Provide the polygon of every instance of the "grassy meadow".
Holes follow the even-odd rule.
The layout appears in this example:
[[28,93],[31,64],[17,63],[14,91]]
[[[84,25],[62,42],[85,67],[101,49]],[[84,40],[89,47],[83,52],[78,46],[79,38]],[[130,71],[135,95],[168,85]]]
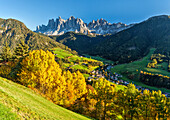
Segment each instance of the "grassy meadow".
[[110,60],[108,60],[104,58],[97,56],[92,56],[85,54],[83,55],[87,57],[87,58],[91,58],[96,60],[101,61],[104,63],[114,64],[114,62]]
[[102,64],[103,64],[102,62],[94,59],[80,56],[73,54],[71,52],[64,50],[60,48],[55,48],[54,47],[53,52],[57,58],[62,59],[67,59],[67,61],[62,60],[63,62],[62,61],[62,65],[65,69],[67,68],[75,70],[82,70],[88,73],[83,73],[86,78],[90,75],[86,74],[89,73],[99,67],[99,65],[89,65],[90,62],[98,62]]
[[[123,75],[122,79],[127,81],[132,82],[137,85],[138,85],[149,88],[155,90],[159,90],[159,89],[166,92],[170,92],[170,90],[163,88],[158,88],[149,86],[142,83],[138,80],[139,76],[139,72],[142,70],[143,71],[150,72],[148,73],[160,74],[170,76],[170,72],[167,71],[167,69],[163,70],[161,67],[155,68],[148,68],[146,67],[149,62],[151,62],[150,58],[153,53],[154,53],[155,49],[156,48],[152,48],[148,54],[148,55],[143,58],[143,59],[136,61],[130,63],[117,65],[110,70],[113,72],[115,72],[120,74]],[[136,77],[133,79],[134,80],[128,79],[128,75],[129,75],[132,74]],[[167,63],[163,62],[161,65],[164,67],[162,68],[166,68],[166,67]]]
[[55,120],[88,120],[88,118],[61,107],[52,103],[30,89],[6,79],[0,77],[0,119],[3,120],[11,120],[24,119],[28,119]]

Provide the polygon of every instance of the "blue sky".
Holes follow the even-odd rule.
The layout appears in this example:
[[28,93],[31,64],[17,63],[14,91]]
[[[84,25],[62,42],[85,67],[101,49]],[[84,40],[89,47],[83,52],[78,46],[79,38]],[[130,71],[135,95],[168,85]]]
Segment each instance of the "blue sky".
[[122,22],[127,24],[136,22],[140,22],[152,16],[165,14],[169,15],[170,13],[170,0],[0,0],[0,18],[13,18],[21,21],[25,23],[28,28],[32,30],[35,30],[36,26],[39,25],[43,24],[47,24],[49,19],[53,18],[55,19],[59,16],[60,16],[64,19],[66,19],[70,17],[70,16],[74,16],[80,18],[85,22],[90,22],[93,18],[94,20],[98,19],[103,18],[107,20],[107,21],[111,23],[118,22]]

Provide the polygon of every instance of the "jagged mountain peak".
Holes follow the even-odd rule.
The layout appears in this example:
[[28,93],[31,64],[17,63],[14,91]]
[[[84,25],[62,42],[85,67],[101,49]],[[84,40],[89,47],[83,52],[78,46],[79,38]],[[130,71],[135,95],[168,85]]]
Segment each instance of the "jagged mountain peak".
[[75,17],[74,16],[70,16],[69,20],[75,19]]
[[75,18],[74,16],[70,16],[69,18],[65,20],[61,18],[61,16],[59,16],[59,18],[56,19],[56,22],[54,19],[50,19],[47,25],[48,26],[43,25],[41,26],[37,26],[36,31],[34,32],[44,33],[42,34],[51,35],[61,35],[67,32],[72,31],[76,32],[76,33],[93,34],[114,34],[120,31],[128,28],[132,26],[133,25],[126,25],[122,23],[112,23],[114,24],[109,23],[104,19],[103,18],[95,20],[91,20],[93,21],[89,23],[84,23],[84,21],[83,20],[79,18]]

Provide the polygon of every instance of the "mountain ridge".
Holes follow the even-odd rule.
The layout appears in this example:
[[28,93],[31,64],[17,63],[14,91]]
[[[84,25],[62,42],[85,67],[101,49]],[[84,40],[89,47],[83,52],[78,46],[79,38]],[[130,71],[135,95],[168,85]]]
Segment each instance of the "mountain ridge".
[[129,28],[133,26],[133,24],[127,25],[123,23],[119,22],[120,23],[112,23],[114,24],[109,23],[104,19],[101,18],[100,21],[98,18],[95,22],[95,20],[91,20],[93,21],[88,23],[83,22],[83,20],[79,18],[76,18],[72,16],[69,18],[65,20],[60,17],[55,20],[54,19],[50,19],[46,27],[45,25],[40,26],[40,25],[36,27],[36,32],[42,33],[48,35],[61,35],[65,33],[70,31],[74,31],[76,33],[83,33],[87,35],[89,34],[93,35],[94,34],[98,34],[102,35],[107,34],[114,34],[125,29]]
[[24,41],[27,45],[28,43],[29,48],[33,50],[34,49],[46,49],[47,47],[50,48],[59,46],[64,48],[64,45],[63,45],[44,35],[40,35],[40,34],[34,32],[27,28],[25,24],[17,20],[13,19],[2,19],[1,17],[0,22],[0,48],[2,48],[6,41],[8,43],[12,51],[13,50],[14,50],[18,43],[21,43],[19,42]]
[[99,56],[116,62],[117,63],[125,63],[134,61],[143,57],[148,53],[151,48],[156,48],[155,53],[168,54],[170,54],[170,16],[166,15],[162,15],[158,16],[155,16],[151,17],[144,21],[134,25],[131,27],[127,29],[121,31],[113,35],[105,35],[105,37],[101,35],[93,37],[94,36],[79,34],[81,33],[72,33],[70,32],[62,35],[55,38],[51,36],[50,37],[54,39],[58,42],[62,43],[82,54],[88,54],[94,56]]
[[[170,17],[167,15],[162,15],[158,16],[154,16],[142,22],[137,24],[130,28],[122,31],[114,35],[111,35],[109,39],[106,40],[106,39],[101,42],[90,50],[88,51],[91,51],[92,55],[98,55],[108,59],[110,59],[114,61],[118,61],[121,63],[130,62],[139,59],[143,57],[149,52],[150,48],[156,48],[156,53],[167,54],[169,54],[170,50],[169,45],[170,47]],[[113,48],[117,50],[113,50],[113,49]]]

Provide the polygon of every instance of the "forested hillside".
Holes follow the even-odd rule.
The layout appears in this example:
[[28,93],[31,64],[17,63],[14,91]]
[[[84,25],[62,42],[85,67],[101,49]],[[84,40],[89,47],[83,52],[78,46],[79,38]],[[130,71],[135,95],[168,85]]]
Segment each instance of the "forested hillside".
[[34,32],[33,32],[26,27],[23,23],[17,20],[13,19],[0,19],[0,47],[2,48],[3,45],[7,42],[11,49],[11,50],[15,50],[14,49],[17,45],[19,43],[22,41],[24,41],[28,45],[30,49],[45,49],[58,46],[61,47],[65,46],[61,44],[46,36],[38,34]]
[[[168,98],[159,91],[154,91],[144,90],[142,95],[140,90],[136,89],[133,84],[128,84],[127,87],[123,87],[117,90],[117,85],[114,84],[102,77],[93,79],[92,84],[88,84],[85,79],[82,73],[78,71],[74,72],[67,71],[61,69],[60,65],[55,61],[55,57],[52,53],[48,51],[38,50],[32,50],[29,54],[18,61],[17,59],[14,61],[10,61],[0,67],[0,75],[8,78],[15,82],[19,83],[32,89],[54,103],[62,106],[66,108],[84,115],[98,119],[102,120],[117,119],[133,119],[135,120],[139,118],[143,120],[147,119],[151,120],[160,119],[165,119],[169,118],[169,109],[170,103]],[[33,116],[34,112],[28,110],[23,105],[20,110],[21,114],[26,109],[28,115],[32,115],[31,117],[37,119],[46,119],[50,118],[55,117],[54,115],[50,116],[44,117],[45,114],[41,115],[43,113],[38,109],[37,112],[40,112]],[[6,92],[10,87],[5,88],[5,89],[0,86],[0,90]],[[29,101],[29,104],[34,103],[34,99]],[[32,105],[31,109],[35,111],[35,109]],[[61,115],[58,111],[56,115]],[[11,94],[16,96],[16,90],[14,95],[14,93]],[[16,113],[15,114],[10,117],[15,117]],[[66,119],[70,116],[66,115]],[[41,108],[41,104],[38,108]],[[71,116],[74,118],[77,116]],[[2,102],[3,106],[5,104]],[[20,98],[23,99],[23,96]],[[26,100],[28,99],[26,96]]]
[[110,35],[99,35],[95,36],[87,35],[80,33],[68,32],[64,34],[59,36],[50,36],[50,38],[52,38],[58,42],[59,42],[67,46],[72,49],[77,51],[78,53],[82,54],[89,53],[89,49],[93,48],[96,45],[104,40],[104,39],[109,38]]
[[145,55],[149,52],[149,49],[153,47],[156,48],[156,52],[163,53],[161,54],[166,54],[170,52],[170,47],[169,49],[170,43],[170,35],[169,37],[170,31],[170,20],[169,16],[163,15],[162,16],[158,16],[150,18],[147,20],[138,24],[137,24],[130,28],[126,30],[120,32],[115,35],[113,35],[108,39],[106,39],[95,47],[92,48],[92,50],[91,54],[95,55],[99,55],[105,58],[106,58],[110,59],[114,61],[118,61],[121,63],[128,62],[142,58]]
[[169,16],[165,15],[161,15],[163,16],[158,16],[152,17],[147,20],[137,24],[130,28],[122,31],[114,35],[98,36],[94,37],[81,34],[77,34],[72,32],[69,32],[63,35],[55,37],[53,36],[50,37],[54,39],[57,41],[69,46],[72,50],[73,49],[82,54],[87,54],[95,56],[97,55],[101,57],[115,61],[117,61],[117,63],[124,63],[133,61],[142,58],[146,55],[147,55],[151,47],[152,48],[156,48],[156,53],[167,54],[169,54],[170,50],[170,20]]

